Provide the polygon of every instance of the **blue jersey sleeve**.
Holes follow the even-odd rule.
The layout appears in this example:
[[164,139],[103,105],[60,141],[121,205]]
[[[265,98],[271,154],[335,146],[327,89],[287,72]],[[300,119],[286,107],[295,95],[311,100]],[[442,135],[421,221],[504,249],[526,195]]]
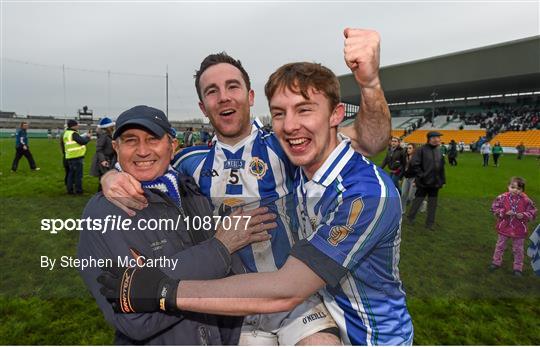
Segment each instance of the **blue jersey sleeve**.
[[267,146],[281,159],[285,167],[286,175],[292,180],[295,176],[297,168],[289,159],[280,144],[275,134],[273,133],[267,133],[262,137],[265,141]]
[[378,182],[362,182],[363,184],[354,183],[347,189],[339,193],[336,198],[329,202],[322,219],[316,230],[308,239],[310,244],[345,268],[351,270],[365,259],[374,249],[387,247],[390,251],[394,246],[395,236],[400,227],[401,213],[401,207],[398,193],[388,178],[381,172],[377,173]]
[[186,148],[177,153],[171,162],[171,164],[176,170],[185,175],[193,177],[195,171],[200,164],[206,157],[206,156],[211,149],[207,146],[191,146],[193,147]]

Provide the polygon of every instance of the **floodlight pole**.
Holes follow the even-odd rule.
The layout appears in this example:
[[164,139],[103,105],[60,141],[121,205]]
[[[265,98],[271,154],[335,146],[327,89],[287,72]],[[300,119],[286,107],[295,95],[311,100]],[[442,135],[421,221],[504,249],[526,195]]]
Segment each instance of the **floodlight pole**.
[[432,116],[431,120],[432,126],[434,126],[435,110],[435,100],[438,95],[434,90],[433,92],[430,96],[432,97]]
[[111,91],[110,84],[110,76],[111,74],[109,69],[107,72],[108,77],[107,94],[108,103],[107,108],[109,118],[111,116],[110,103],[110,95]]
[[64,118],[67,118],[66,107],[66,89],[65,72],[65,66],[63,63],[62,68],[63,86],[63,100]]
[[166,116],[168,120],[168,64],[166,67]]

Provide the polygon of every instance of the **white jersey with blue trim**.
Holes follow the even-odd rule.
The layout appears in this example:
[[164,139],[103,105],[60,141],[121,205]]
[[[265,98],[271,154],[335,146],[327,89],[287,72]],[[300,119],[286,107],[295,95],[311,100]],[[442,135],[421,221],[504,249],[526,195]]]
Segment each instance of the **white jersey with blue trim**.
[[294,200],[294,173],[296,169],[287,158],[274,134],[263,130],[261,122],[256,119],[253,124],[251,134],[233,147],[223,143],[214,138],[212,147],[202,146],[186,148],[173,160],[173,167],[185,174],[194,177],[204,194],[212,200],[216,214],[224,215],[233,208],[246,205],[250,208],[265,206],[278,215],[278,227],[268,232],[273,236],[270,240],[249,245],[239,250],[239,254],[248,272],[265,272],[274,271],[283,265],[297,236],[298,223],[296,218]]
[[310,245],[339,265],[345,275],[339,279],[339,284],[335,286],[327,285],[321,292],[327,307],[339,327],[343,341],[347,344],[360,345],[400,345],[412,343],[413,329],[398,269],[401,234],[401,206],[399,194],[391,180],[382,170],[351,148],[350,140],[340,135],[341,142],[308,182],[300,168],[296,177],[300,231]]

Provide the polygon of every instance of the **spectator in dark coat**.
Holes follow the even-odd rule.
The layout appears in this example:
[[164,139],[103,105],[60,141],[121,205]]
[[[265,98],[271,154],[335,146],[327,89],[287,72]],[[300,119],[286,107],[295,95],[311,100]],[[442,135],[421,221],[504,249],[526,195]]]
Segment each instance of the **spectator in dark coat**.
[[388,150],[387,154],[382,163],[381,168],[384,169],[388,165],[391,175],[392,180],[398,190],[400,190],[399,181],[402,175],[403,166],[405,162],[405,152],[401,146],[400,139],[396,137],[392,137],[390,142],[390,146]]
[[439,149],[441,133],[435,131],[431,131],[427,133],[428,142],[416,151],[410,164],[415,175],[415,183],[417,188],[411,208],[408,215],[409,224],[413,224],[414,220],[423,200],[427,194],[428,200],[428,206],[427,211],[426,226],[429,230],[434,231],[435,214],[437,205],[437,198],[439,189],[445,184],[444,160]]
[[521,160],[523,155],[525,151],[525,147],[523,142],[521,142],[517,147],[516,145],[517,154],[518,152],[517,159],[520,160]]
[[448,152],[448,160],[450,165],[453,166],[457,166],[457,161],[456,159],[458,155],[458,152],[457,143],[452,139],[449,145]]
[[[112,143],[112,136],[115,124],[110,118],[104,117],[100,121],[98,125],[98,131],[96,145],[96,152],[93,157],[90,172],[90,176],[98,177],[101,181],[101,178],[106,172],[112,168],[116,160],[116,153],[113,148]],[[98,191],[101,191],[101,184],[99,184]]]
[[408,203],[413,200],[415,194],[416,188],[414,181],[414,173],[410,165],[411,161],[414,156],[414,153],[416,149],[415,145],[413,143],[409,143],[406,148],[406,153],[404,157],[405,162],[403,166],[402,177],[403,177],[402,182],[401,192],[402,210],[404,215]]
[[503,154],[503,149],[499,142],[498,142],[493,146],[492,151],[494,164],[497,168],[499,166],[499,162],[498,161],[499,157]]

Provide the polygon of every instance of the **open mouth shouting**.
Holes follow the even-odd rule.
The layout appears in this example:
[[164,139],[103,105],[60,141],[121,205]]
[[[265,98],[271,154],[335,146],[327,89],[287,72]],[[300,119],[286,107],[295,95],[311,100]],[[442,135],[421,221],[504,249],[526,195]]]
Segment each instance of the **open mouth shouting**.
[[236,110],[229,108],[224,110],[219,113],[220,116],[227,117],[231,116],[236,113]]
[[294,154],[300,154],[306,151],[307,148],[311,142],[311,139],[304,137],[298,137],[296,138],[292,138],[286,139],[286,141],[289,147],[290,151]]

